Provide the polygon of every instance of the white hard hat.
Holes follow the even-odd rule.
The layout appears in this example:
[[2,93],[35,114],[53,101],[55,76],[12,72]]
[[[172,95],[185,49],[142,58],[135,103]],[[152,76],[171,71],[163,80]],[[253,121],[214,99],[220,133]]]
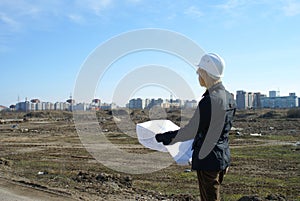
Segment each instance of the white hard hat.
[[197,66],[202,69],[206,71],[210,77],[217,79],[223,77],[223,72],[225,67],[225,63],[223,59],[218,55],[213,53],[209,53],[202,56],[202,57],[199,64]]

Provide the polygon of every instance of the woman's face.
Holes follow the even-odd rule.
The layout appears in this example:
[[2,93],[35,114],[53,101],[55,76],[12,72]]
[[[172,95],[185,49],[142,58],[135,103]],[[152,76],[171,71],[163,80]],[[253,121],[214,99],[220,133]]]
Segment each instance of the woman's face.
[[206,87],[205,81],[204,80],[202,76],[201,77],[201,73],[204,73],[199,67],[197,71],[198,77],[198,79],[200,86],[205,87]]

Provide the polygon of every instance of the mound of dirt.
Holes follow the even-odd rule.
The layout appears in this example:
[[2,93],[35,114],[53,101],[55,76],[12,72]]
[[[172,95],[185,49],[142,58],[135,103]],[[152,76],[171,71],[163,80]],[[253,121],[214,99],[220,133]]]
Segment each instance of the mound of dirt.
[[124,115],[128,115],[129,113],[127,110],[123,109],[119,109],[115,110],[112,110],[112,114],[115,115],[121,116]]
[[69,119],[73,118],[72,112],[68,111],[31,111],[33,112],[26,113],[24,116],[24,118],[28,119],[29,118],[40,118],[57,119]]
[[273,111],[269,111],[259,116],[259,118],[267,118],[267,119],[280,117],[280,114],[276,113],[278,112]]
[[287,117],[290,118],[300,118],[300,109],[291,109],[287,111]]
[[254,195],[244,196],[237,201],[286,201],[286,198],[282,195],[278,194],[280,195],[275,194],[272,194],[268,195],[268,196],[264,198],[258,197],[260,196]]
[[82,172],[80,171],[75,178],[72,179],[78,182],[98,183],[100,183],[103,185],[106,184],[117,186],[121,188],[128,188],[132,187],[132,178],[129,176],[122,176],[118,174],[115,175],[111,174],[104,173],[100,173],[97,175],[85,172]]

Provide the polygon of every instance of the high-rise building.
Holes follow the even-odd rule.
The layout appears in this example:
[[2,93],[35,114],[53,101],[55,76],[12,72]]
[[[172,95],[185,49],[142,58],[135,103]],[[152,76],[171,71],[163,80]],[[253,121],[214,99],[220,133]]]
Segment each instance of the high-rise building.
[[131,99],[129,102],[129,108],[132,109],[144,109],[145,105],[145,102],[140,98],[136,98],[138,99]]
[[146,100],[145,98],[145,107],[143,108],[147,108],[148,106],[151,102],[151,100],[147,98]]
[[85,110],[89,109],[89,104],[83,103],[79,103],[77,104],[72,106],[72,110],[75,111],[87,111]]
[[35,110],[39,111],[42,110],[42,103],[41,102],[37,102],[36,104],[35,102]]
[[280,91],[271,90],[273,91],[269,91],[269,96],[270,98],[275,97],[279,97],[280,95]]
[[150,103],[148,104],[146,108],[149,109],[153,107],[154,106],[161,106],[163,102],[163,99],[159,98],[159,99],[154,100],[156,99],[151,99]]
[[248,98],[246,108],[253,108],[253,101],[254,97],[253,99],[253,93],[252,92],[248,92],[247,95],[247,100]]
[[26,100],[27,101],[22,102],[18,102],[16,105],[16,111],[22,111],[26,112],[31,111],[31,104],[30,102]]
[[236,97],[237,109],[246,109],[248,106],[248,99],[247,92],[243,91],[244,90],[240,90],[236,92]]
[[263,95],[259,92],[257,92],[253,94],[253,108],[256,109],[260,109],[261,107],[261,98]]

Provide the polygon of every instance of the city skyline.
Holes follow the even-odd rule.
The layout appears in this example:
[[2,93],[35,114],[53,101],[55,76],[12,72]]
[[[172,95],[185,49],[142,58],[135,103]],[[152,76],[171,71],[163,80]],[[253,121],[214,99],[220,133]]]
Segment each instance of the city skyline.
[[[66,2],[57,0],[33,1],[20,0],[16,1],[2,0],[0,4],[0,70],[1,74],[0,91],[0,104],[7,106],[16,102],[19,96],[22,101],[27,97],[32,97],[53,102],[65,100],[69,93],[74,93],[74,88],[79,74],[85,61],[92,52],[107,41],[129,31],[153,28],[167,30],[181,34],[198,44],[206,52],[214,52],[219,54],[224,58],[226,65],[223,81],[226,88],[233,93],[241,89],[248,91],[260,91],[266,94],[269,89],[280,90],[282,95],[288,95],[290,91],[300,95],[300,89],[298,53],[300,52],[300,28],[297,24],[300,20],[300,2],[293,0],[238,1],[234,0],[199,1],[195,0],[187,1],[179,0],[175,2],[170,0],[163,1],[127,0],[118,1],[114,0],[87,0]],[[141,67],[149,65],[164,66],[178,74],[193,91],[193,97],[177,97],[184,98],[199,99],[205,90],[199,86],[195,67],[187,64],[177,56],[152,49],[145,51],[131,52],[114,61],[100,77],[94,93],[105,102],[111,102],[114,96],[114,92],[124,77]],[[157,85],[143,87],[131,92],[132,96],[168,97],[171,90]],[[172,79],[171,76],[163,75],[167,79]],[[199,52],[199,57],[195,63],[199,62],[201,55]],[[136,77],[138,81],[144,77]]]
[[[183,99],[175,98],[171,95],[167,98],[159,97],[153,98],[155,97],[133,97],[128,100],[125,105],[119,105],[113,102],[104,102],[98,98],[94,98],[87,102],[77,102],[70,94],[69,98],[64,101],[53,101],[55,102],[47,101],[41,101],[40,99],[36,98],[29,99],[27,98],[23,101],[18,100],[15,104],[12,104],[8,106],[0,105],[8,108],[11,107],[17,107],[17,105],[21,103],[24,104],[27,102],[30,103],[41,103],[40,107],[44,104],[52,104],[52,109],[55,109],[54,105],[58,104],[69,103],[69,105],[64,105],[63,108],[79,105],[82,107],[82,105],[103,106],[106,108],[109,106],[110,108],[113,104],[116,107],[130,107],[131,101],[143,101],[137,105],[145,104],[147,105],[151,102],[156,101],[160,101],[160,104],[165,103],[175,104],[179,104],[179,107],[187,103],[196,103],[200,100],[193,99],[189,100],[190,99]],[[281,95],[280,91],[274,90],[269,90],[268,94],[264,94],[258,91],[254,92],[253,91],[237,90],[235,94],[234,93],[234,98],[237,102],[237,109],[243,109],[252,108],[269,107],[267,102],[269,102],[269,98],[276,98],[272,101],[275,101],[278,97],[279,102],[283,100],[282,98],[287,98],[291,106],[286,107],[300,107],[300,99],[295,92],[289,92],[289,95]],[[288,103],[279,103],[278,104],[278,100],[276,104],[283,105]],[[242,101],[238,99],[242,97]],[[163,106],[165,107],[171,107],[170,106]],[[155,105],[157,103],[151,103]],[[262,98],[262,103],[260,102]],[[67,110],[72,110],[71,108]],[[134,102],[133,105],[136,105]],[[144,106],[141,108],[144,109]],[[294,102],[291,104],[290,102]],[[48,108],[51,106],[47,106]],[[292,97],[292,99],[289,98]]]

